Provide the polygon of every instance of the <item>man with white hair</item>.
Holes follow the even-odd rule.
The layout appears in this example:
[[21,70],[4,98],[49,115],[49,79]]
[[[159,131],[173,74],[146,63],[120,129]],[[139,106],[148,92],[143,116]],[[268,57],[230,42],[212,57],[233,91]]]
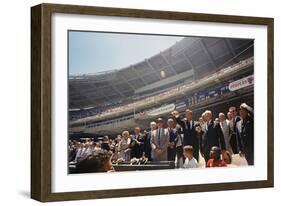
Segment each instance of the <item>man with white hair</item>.
[[212,118],[212,113],[210,110],[206,110],[205,113],[206,126],[204,134],[204,149],[203,147],[204,158],[206,162],[207,163],[210,158],[210,152],[212,147],[215,146],[220,147],[220,148],[222,151],[223,156],[225,156],[225,149],[226,151],[224,136],[221,128],[219,124],[216,124]]

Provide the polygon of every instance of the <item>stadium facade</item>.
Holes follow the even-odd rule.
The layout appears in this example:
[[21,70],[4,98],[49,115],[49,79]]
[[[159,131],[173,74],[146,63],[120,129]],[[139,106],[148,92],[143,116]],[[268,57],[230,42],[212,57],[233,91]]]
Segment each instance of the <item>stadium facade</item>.
[[220,112],[226,112],[229,106],[237,106],[244,101],[253,106],[254,84],[254,41],[249,39],[207,38],[186,37],[171,47],[149,58],[128,67],[103,73],[73,76],[69,76],[69,131],[70,137],[79,137],[88,135],[99,136],[120,134],[122,130],[132,130],[135,126],[139,126],[143,129],[149,128],[149,122],[159,117],[169,118],[172,111],[177,110],[182,112],[187,108],[194,110],[194,117],[198,118],[204,110],[209,109],[216,115]]

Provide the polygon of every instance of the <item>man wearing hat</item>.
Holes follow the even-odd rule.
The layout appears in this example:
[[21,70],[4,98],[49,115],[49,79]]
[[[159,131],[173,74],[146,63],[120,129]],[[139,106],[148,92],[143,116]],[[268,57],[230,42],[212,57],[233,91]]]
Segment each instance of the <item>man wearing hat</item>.
[[152,157],[153,161],[167,161],[168,156],[167,152],[169,141],[169,133],[167,129],[165,128],[164,127],[164,121],[162,118],[158,118],[157,121],[157,129],[152,131],[151,132],[151,139]]
[[241,117],[241,120],[237,123],[238,137],[238,142],[240,151],[240,155],[245,156],[246,159],[248,163],[248,165],[254,165],[254,123],[253,112],[253,108],[246,104],[247,103],[243,103],[240,105],[240,109],[239,113]]

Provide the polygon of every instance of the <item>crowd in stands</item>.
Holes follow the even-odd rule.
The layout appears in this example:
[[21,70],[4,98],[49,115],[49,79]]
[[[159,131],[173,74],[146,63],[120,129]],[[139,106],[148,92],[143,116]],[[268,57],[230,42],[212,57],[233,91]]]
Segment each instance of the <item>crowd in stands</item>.
[[149,130],[142,130],[138,126],[131,135],[128,131],[123,131],[115,137],[110,138],[106,135],[99,141],[94,141],[91,137],[83,141],[69,141],[69,162],[74,162],[77,166],[77,171],[82,172],[99,172],[114,171],[114,164],[119,162],[128,163],[134,159],[141,159],[145,158],[150,162],[174,161],[177,168],[195,168],[199,167],[200,155],[204,160],[204,167],[224,167],[232,163],[232,154],[238,154],[247,160],[248,165],[254,165],[254,116],[253,108],[244,103],[238,108],[231,106],[227,114],[219,113],[218,117],[213,117],[212,111],[206,110],[197,121],[193,119],[193,112],[188,109],[185,112],[185,117],[181,118],[178,111],[174,111],[171,113],[173,117],[165,121],[161,118],[151,122]]

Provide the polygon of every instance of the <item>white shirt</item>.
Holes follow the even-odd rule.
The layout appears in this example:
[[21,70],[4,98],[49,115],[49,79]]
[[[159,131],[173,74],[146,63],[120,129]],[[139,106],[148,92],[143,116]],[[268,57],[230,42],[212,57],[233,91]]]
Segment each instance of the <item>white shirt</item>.
[[188,158],[186,158],[184,163],[183,168],[197,168],[198,166],[197,160],[193,157],[190,161]]
[[178,140],[176,144],[176,147],[182,146],[183,134],[178,134]]
[[230,125],[228,120],[224,120],[224,121],[220,123],[221,128],[224,136],[226,148],[230,148]]

